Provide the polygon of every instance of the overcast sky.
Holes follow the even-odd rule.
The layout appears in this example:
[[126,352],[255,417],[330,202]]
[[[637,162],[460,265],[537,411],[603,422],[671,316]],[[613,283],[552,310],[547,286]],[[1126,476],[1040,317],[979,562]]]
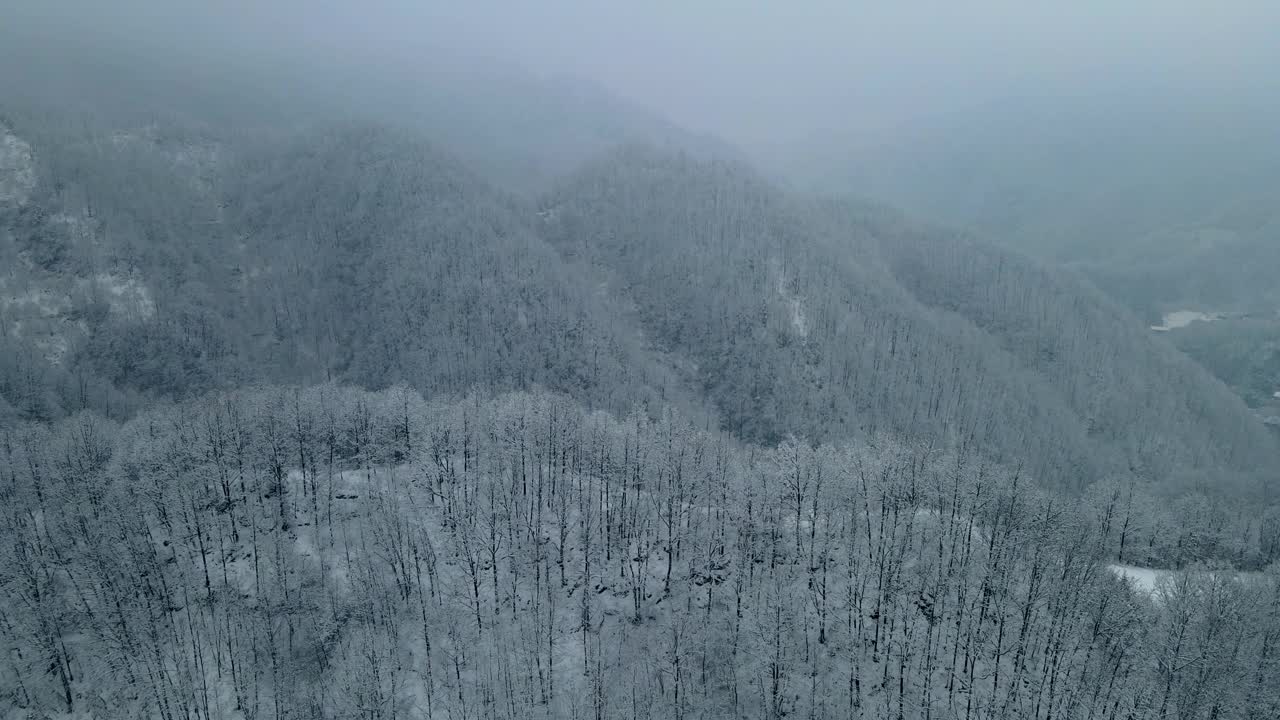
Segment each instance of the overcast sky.
[[1280,75],[1280,3],[1275,0],[912,0],[873,2],[858,0],[658,0],[619,2],[604,0],[348,0],[114,0],[6,0],[13,5],[0,23],[0,33],[19,33],[54,52],[70,43],[174,54],[201,51],[255,57],[277,54],[405,63],[431,62],[441,51],[514,63],[536,72],[580,75],[693,129],[713,131],[740,142],[784,140],[837,128],[878,127],[923,116],[939,116],[1025,93],[1116,93],[1146,86],[1193,90],[1259,86]]

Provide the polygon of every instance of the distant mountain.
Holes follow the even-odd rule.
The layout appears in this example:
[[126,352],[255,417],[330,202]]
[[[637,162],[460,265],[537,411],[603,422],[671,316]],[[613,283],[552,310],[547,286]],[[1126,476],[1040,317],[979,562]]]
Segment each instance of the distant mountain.
[[375,387],[406,380],[432,392],[460,392],[474,385],[492,388],[551,387],[618,410],[648,398],[648,389],[663,387],[661,376],[612,301],[532,230],[528,208],[496,191],[412,133],[371,126],[350,126],[300,136],[282,145],[257,147],[232,173],[228,199],[246,268],[245,295],[274,317],[270,341],[318,372]]
[[934,446],[966,445],[1009,465],[1021,465],[1049,486],[1077,490],[1106,475],[1134,476],[1180,490],[1256,493],[1264,488],[1278,450],[1260,420],[1197,367],[1137,328],[1138,322],[1087,285],[1021,257],[873,206],[786,193],[732,155],[639,143],[597,156],[533,202],[503,193],[424,138],[419,125],[350,120],[203,124],[179,121],[133,126],[19,110],[6,120],[7,187],[21,187],[3,208],[3,320],[14,349],[0,366],[0,411],[14,418],[51,418],[87,407],[121,417],[156,401],[258,382],[348,381],[375,388],[405,382],[431,395],[544,387],[616,412],[670,405],[752,442],[771,444],[792,433],[817,441],[890,433]]
[[618,97],[582,77],[539,75],[501,62],[435,51],[409,62],[358,60],[323,55],[302,60],[289,54],[208,57],[195,52],[163,52],[160,62],[154,49],[140,48],[131,52],[87,46],[66,48],[58,53],[24,45],[21,38],[0,38],[0,66],[0,112],[38,110],[61,116],[82,116],[88,123],[127,128],[151,124],[199,127],[224,133],[265,132],[315,123],[374,122],[406,128],[426,136],[492,185],[530,197],[593,156],[624,142],[642,141],[698,153],[741,154],[729,144],[714,137],[690,132],[654,113]]
[[[1074,271],[838,193],[804,194],[774,183],[735,152],[582,85],[490,70],[274,65],[260,57],[153,65],[133,45],[98,62],[75,42],[29,67],[0,41],[0,632],[0,718],[141,718],[757,718],[978,717],[1276,717],[1279,704],[1280,445],[1260,417],[1136,316]],[[1189,314],[1193,336],[1256,394],[1268,392],[1276,358],[1217,341],[1218,313]],[[1280,348],[1265,322],[1252,341]]]
[[1274,91],[1177,92],[1148,88],[1128,88],[1125,93],[1080,97],[1026,98],[908,124],[880,137],[816,137],[761,153],[764,162],[802,185],[850,191],[886,200],[922,216],[972,230],[1002,244],[1079,269],[1110,294],[1154,320],[1163,312],[1190,307],[1239,309],[1280,308],[1280,293],[1274,280],[1280,267],[1280,148],[1273,140],[1275,120],[1280,117]]
[[[3,215],[5,267],[3,310],[10,336],[27,349],[0,389],[19,415],[41,417],[114,403],[119,412],[155,397],[178,397],[255,380],[304,381],[338,378],[378,387],[404,380],[430,392],[463,392],[474,385],[496,388],[547,386],[620,411],[662,398],[693,411],[663,369],[651,361],[607,297],[539,238],[528,225],[533,213],[412,133],[371,124],[242,133],[151,126],[130,130],[79,130],[46,122],[39,127],[18,122],[9,142],[30,149],[25,172],[40,176]],[[94,382],[75,384],[67,374],[90,374]]]
[[1165,480],[1195,468],[1233,468],[1244,476],[1256,472],[1276,451],[1263,426],[1223,387],[1182,356],[1135,329],[1134,319],[1086,284],[1003,250],[908,221],[894,212],[837,200],[816,201],[786,195],[745,166],[631,147],[593,164],[543,201],[543,231],[567,256],[590,263],[637,305],[644,332],[676,357],[719,410],[728,429],[766,444],[791,431],[821,438],[886,430],[935,442],[974,442],[1010,462],[1021,461],[1056,484],[1078,487],[1106,473],[1130,473]]

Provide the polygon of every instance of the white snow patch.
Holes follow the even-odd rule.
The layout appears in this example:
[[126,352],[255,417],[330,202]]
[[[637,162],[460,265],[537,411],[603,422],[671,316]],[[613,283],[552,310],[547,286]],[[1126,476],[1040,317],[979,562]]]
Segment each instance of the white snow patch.
[[777,271],[777,278],[776,290],[778,294],[789,306],[791,324],[797,335],[803,339],[807,338],[809,331],[809,326],[804,306],[804,298],[800,295],[789,292],[786,275],[776,260],[772,263]]
[[70,300],[66,296],[54,292],[46,288],[34,288],[21,293],[4,297],[0,302],[9,309],[19,318],[49,318],[63,313],[70,309]]
[[98,273],[93,279],[97,290],[102,293],[102,297],[113,312],[132,319],[148,319],[155,314],[155,305],[147,288],[136,278],[122,276],[110,273]]
[[8,335],[28,339],[50,363],[59,364],[69,350],[73,338],[87,329],[85,321],[74,316],[76,298],[98,298],[105,303],[113,315],[136,321],[153,317],[156,307],[147,288],[138,279],[110,273],[100,273],[91,277],[59,278],[53,277],[32,282],[33,278],[19,275],[0,278],[0,326]]
[[1160,578],[1172,576],[1174,571],[1154,569],[1128,565],[1114,564],[1108,564],[1107,569],[1120,578],[1124,580],[1134,589],[1146,595],[1154,595],[1158,583]]
[[93,224],[85,215],[62,213],[57,213],[49,217],[50,222],[58,223],[65,226],[69,238],[78,243],[82,244],[93,241],[94,236]]
[[26,203],[36,183],[34,158],[29,144],[6,130],[0,129],[0,202],[21,206]]
[[1151,329],[1158,332],[1166,332],[1185,327],[1195,322],[1210,322],[1222,319],[1222,315],[1218,313],[1210,313],[1188,310],[1181,310],[1164,314],[1161,325],[1152,325]]
[[194,143],[183,145],[172,151],[170,156],[177,165],[199,169],[206,169],[217,164],[220,158],[220,150],[216,145],[204,143]]
[[1120,578],[1124,580],[1136,591],[1157,600],[1163,597],[1162,586],[1174,580],[1184,572],[1190,572],[1193,578],[1201,580],[1214,580],[1219,578],[1230,581],[1247,583],[1260,581],[1263,577],[1261,573],[1232,570],[1198,570],[1180,571],[1149,568],[1114,563],[1107,565],[1107,569]]
[[137,134],[125,131],[119,131],[112,134],[111,139],[112,144],[119,147],[135,142],[141,139]]
[[789,301],[791,308],[791,318],[793,327],[801,338],[807,338],[809,328],[806,315],[800,297],[791,297]]
[[29,339],[50,363],[59,364],[70,348],[70,339],[68,333],[74,331],[76,325],[65,316],[71,308],[70,298],[64,294],[40,287],[15,292],[7,290],[7,283],[0,279],[0,316],[9,335]]

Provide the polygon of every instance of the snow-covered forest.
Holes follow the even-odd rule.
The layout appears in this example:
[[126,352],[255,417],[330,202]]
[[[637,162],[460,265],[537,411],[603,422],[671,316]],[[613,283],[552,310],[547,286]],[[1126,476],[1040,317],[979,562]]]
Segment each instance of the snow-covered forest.
[[303,388],[259,387],[144,412],[121,425],[89,413],[5,434],[3,593],[2,628],[16,644],[0,677],[14,706],[58,716],[195,718],[886,717],[1274,717],[1280,710],[1280,596],[1275,569],[1239,580],[1226,573],[1181,573],[1151,595],[1108,572],[1105,562],[1156,538],[1151,511],[1120,486],[1072,500],[1037,490],[1034,480],[961,448],[936,448],[890,440],[814,445],[791,438],[764,449],[695,427],[677,414],[614,416],[541,391],[430,402],[405,387],[374,393],[334,385]]
[[1148,1],[1142,10],[977,0],[954,10],[862,1],[602,3],[593,0],[178,3],[167,0],[6,0],[0,9],[0,720],[1275,720],[1280,714],[1280,202],[1275,42],[1280,11]]

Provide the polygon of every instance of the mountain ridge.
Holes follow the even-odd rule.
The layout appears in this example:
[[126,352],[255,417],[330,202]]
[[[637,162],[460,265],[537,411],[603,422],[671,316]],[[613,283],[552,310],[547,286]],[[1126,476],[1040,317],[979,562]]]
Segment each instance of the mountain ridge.
[[[58,373],[90,371],[142,405],[159,396],[229,387],[251,380],[308,382],[336,378],[376,388],[404,381],[428,393],[457,393],[476,385],[502,391],[543,386],[615,412],[671,404],[754,443],[774,444],[792,432],[815,441],[893,433],[931,444],[977,443],[1000,462],[1024,462],[1043,482],[1075,492],[1112,473],[1131,474],[1155,483],[1201,488],[1216,471],[1232,476],[1225,492],[1266,493],[1266,459],[1278,456],[1267,430],[1195,367],[1158,350],[1148,338],[1126,334],[1123,312],[1087,286],[1018,256],[870,204],[787,193],[739,159],[634,141],[597,156],[532,202],[496,189],[411,126],[347,121],[234,132],[160,127],[141,131],[50,130],[51,158],[34,142],[42,179],[29,202],[48,229],[51,217],[85,217],[86,237],[63,236],[63,253],[42,270],[50,278],[114,267],[140,283],[157,315],[135,318],[99,309],[89,295],[68,299],[72,360]],[[162,212],[113,194],[122,167],[167,199]],[[179,267],[182,250],[156,241],[190,231],[181,247],[200,247],[192,265]],[[10,222],[11,256],[34,262]],[[1141,408],[1160,408],[1145,426],[1133,426]],[[78,144],[57,145],[57,132],[74,132]],[[1142,367],[1158,369],[1156,378],[1141,379]]]

